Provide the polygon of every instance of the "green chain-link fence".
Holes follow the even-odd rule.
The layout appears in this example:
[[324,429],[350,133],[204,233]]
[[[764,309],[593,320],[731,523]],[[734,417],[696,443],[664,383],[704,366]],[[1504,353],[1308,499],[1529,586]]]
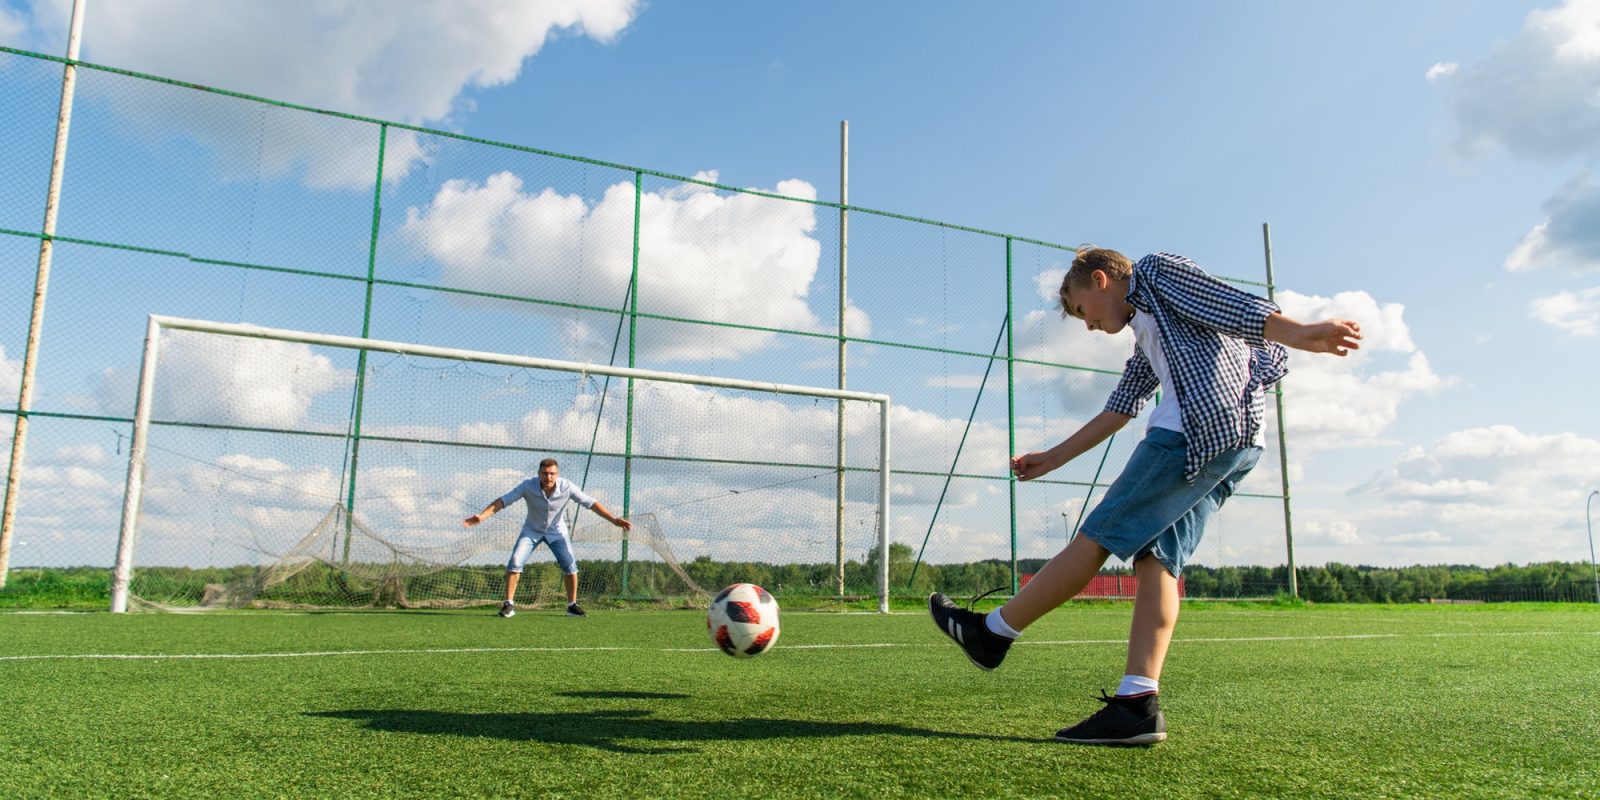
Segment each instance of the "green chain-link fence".
[[[1125,461],[1140,434],[1133,428],[1047,478],[1018,484],[1007,474],[1006,455],[1053,444],[1098,410],[1119,374],[1128,346],[1061,319],[1050,298],[1073,254],[1071,247],[815,199],[819,189],[797,179],[760,191],[401,124],[298,106],[81,62],[43,325],[31,331],[29,321],[64,59],[0,47],[0,381],[0,444],[9,452],[18,414],[30,423],[11,536],[10,576],[70,567],[108,568],[115,553],[134,386],[146,316],[156,314],[788,384],[838,387],[840,342],[848,352],[846,388],[894,397],[891,582],[896,593],[1009,587],[1064,545]],[[841,498],[830,465],[857,465],[852,439],[836,454],[830,432],[824,457],[778,476],[757,467],[784,460],[778,440],[769,459],[695,457],[677,469],[696,489],[653,484],[656,494],[618,479],[618,460],[563,456],[564,475],[577,481],[585,468],[604,503],[640,514],[699,499],[744,522],[744,561],[835,565],[841,539],[852,574],[867,575],[875,539],[838,530],[834,514],[796,500],[776,526],[812,531],[799,555],[761,552],[761,515],[729,512],[732,502],[760,503],[767,484],[797,484],[828,508],[870,491],[871,476],[849,470]],[[1278,423],[1269,401],[1267,456],[1209,530],[1196,563],[1235,571],[1205,592],[1268,597],[1288,588]],[[372,504],[360,435],[366,425],[407,426],[405,402],[364,410],[361,383],[378,369],[365,355],[334,367],[357,380],[334,391],[349,434],[334,446],[304,447],[341,481],[340,501],[358,517]],[[292,422],[246,426],[236,416],[209,425],[215,441],[175,456],[261,480],[237,450],[254,438],[306,439]],[[441,488],[449,516],[469,515],[505,488],[488,479],[479,487]],[[520,440],[497,455],[496,467],[531,475],[542,443]],[[31,407],[19,409],[18,388],[28,336],[39,340]],[[219,482],[187,499],[201,508],[248,505]],[[429,425],[469,425],[480,394],[463,398],[454,418],[429,417]],[[694,521],[663,533],[696,560]],[[200,546],[175,567],[231,569]],[[841,268],[848,274],[847,327],[839,329]],[[702,551],[698,569],[711,576],[727,558]],[[848,213],[848,262],[842,265],[840,227]],[[633,432],[623,407],[602,412]],[[202,375],[185,392],[212,392]],[[858,514],[845,525],[871,528]]]

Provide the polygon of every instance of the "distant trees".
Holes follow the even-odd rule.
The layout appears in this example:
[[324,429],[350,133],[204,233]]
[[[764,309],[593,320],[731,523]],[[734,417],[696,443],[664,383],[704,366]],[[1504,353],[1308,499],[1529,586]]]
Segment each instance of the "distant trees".
[[[1522,566],[1508,564],[1499,566],[1443,565],[1396,567],[1354,566],[1336,563],[1297,569],[1300,598],[1314,603],[1407,603],[1432,600],[1513,601],[1595,601],[1595,591],[1590,565],[1581,563],[1549,562]],[[1287,568],[1188,566],[1184,572],[1187,596],[1195,598],[1265,597],[1288,591]]]
[[[1300,599],[1316,603],[1410,603],[1432,601],[1507,602],[1597,602],[1593,574],[1588,563],[1549,562],[1517,566],[1434,565],[1399,567],[1355,566],[1337,563],[1297,568]],[[412,576],[395,598],[380,597],[381,589],[346,577],[335,566],[317,565],[295,574],[288,582],[255,599],[268,603],[283,597],[308,605],[426,604],[438,598],[496,598],[503,590],[503,570],[497,565],[455,567],[442,590],[435,576]],[[696,583],[711,591],[736,582],[756,583],[789,600],[830,601],[838,596],[838,568],[834,563],[782,564],[718,561],[702,554],[681,565]],[[936,590],[964,600],[999,588],[1001,597],[1010,594],[1012,565],[1002,558],[955,564],[917,564],[912,547],[895,542],[890,549],[890,593],[897,597],[919,597]],[[0,593],[0,607],[99,605],[106,601],[110,571],[100,567],[19,569],[12,584]],[[1268,599],[1286,595],[1289,584],[1287,567],[1188,565],[1184,571],[1185,595],[1192,599]],[[683,602],[690,594],[680,579],[662,563],[638,560],[629,564],[630,581],[624,591],[619,561],[582,560],[585,594],[634,600],[661,597]],[[258,567],[243,565],[229,568],[146,567],[139,572],[138,592],[145,600],[195,605],[213,585],[236,585],[260,576]],[[845,596],[860,600],[877,594],[878,552],[874,549],[844,564]],[[531,564],[523,582],[526,591],[559,591],[559,572],[553,563]],[[1017,564],[1019,575],[1038,573],[1044,559],[1020,559]],[[1103,568],[1102,574],[1131,574],[1126,565]]]

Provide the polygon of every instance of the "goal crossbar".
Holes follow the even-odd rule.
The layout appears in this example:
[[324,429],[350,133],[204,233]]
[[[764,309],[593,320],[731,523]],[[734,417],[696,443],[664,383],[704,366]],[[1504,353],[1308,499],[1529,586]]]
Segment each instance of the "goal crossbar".
[[889,430],[890,396],[883,394],[641,369],[470,350],[216,321],[149,315],[143,349],[117,553],[113,574],[110,609],[114,614],[127,611],[132,570],[132,561],[142,497],[148,434],[162,330],[181,330],[237,337],[270,340],[506,366],[735,389],[875,403],[879,410],[878,522],[879,572],[877,576],[880,612],[888,611]]

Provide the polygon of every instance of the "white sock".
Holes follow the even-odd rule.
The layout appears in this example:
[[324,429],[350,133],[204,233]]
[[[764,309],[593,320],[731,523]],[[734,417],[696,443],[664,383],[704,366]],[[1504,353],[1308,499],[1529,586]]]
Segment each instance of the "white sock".
[[1157,680],[1139,675],[1124,675],[1115,695],[1120,697],[1146,693],[1154,693],[1159,691],[1159,684]]
[[1021,636],[1021,632],[1015,630],[1004,621],[998,608],[985,615],[985,621],[987,629],[996,635],[1007,639],[1014,640]]

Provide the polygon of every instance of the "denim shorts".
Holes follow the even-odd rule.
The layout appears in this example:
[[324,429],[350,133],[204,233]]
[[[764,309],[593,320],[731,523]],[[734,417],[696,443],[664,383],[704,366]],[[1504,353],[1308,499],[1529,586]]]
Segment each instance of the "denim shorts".
[[507,564],[507,573],[522,573],[527,560],[541,541],[546,543],[563,573],[569,575],[577,574],[578,570],[576,561],[572,553],[568,537],[557,534],[534,534],[524,530],[519,535]]
[[1154,556],[1176,578],[1200,542],[1208,519],[1233,493],[1238,484],[1258,462],[1263,449],[1255,446],[1225,450],[1204,465],[1192,484],[1184,479],[1187,440],[1182,433],[1163,428],[1152,428],[1140,442],[1122,472],[1080,528],[1081,533],[1125,561],[1132,562],[1148,553]]

